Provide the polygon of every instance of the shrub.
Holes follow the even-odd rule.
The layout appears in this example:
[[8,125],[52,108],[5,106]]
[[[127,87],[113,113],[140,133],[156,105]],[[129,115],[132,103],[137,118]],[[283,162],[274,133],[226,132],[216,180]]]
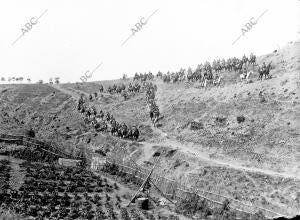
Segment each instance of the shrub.
[[251,218],[254,220],[267,220],[267,219],[264,215],[262,211],[260,210],[259,212],[255,213],[253,217]]
[[31,128],[25,131],[25,133],[26,136],[33,138],[35,137],[35,133],[33,129]]
[[115,184],[113,185],[116,190],[119,190],[119,187],[117,183],[113,183]]
[[230,205],[230,201],[227,198],[223,203],[222,205],[223,206],[218,209],[216,209],[214,214],[217,218],[217,219],[221,218],[220,219],[228,220],[232,220],[236,219],[236,213],[234,211],[230,210],[229,203]]
[[300,204],[300,192],[298,192],[295,200]]
[[245,117],[243,116],[237,116],[237,119],[238,123],[244,122],[245,121]]
[[264,96],[261,96],[260,99],[260,103],[262,103],[266,102],[266,100]]
[[221,117],[217,116],[215,120],[216,120],[216,122],[221,124],[225,124],[227,119],[225,118],[227,117]]
[[194,194],[192,195],[191,195],[186,198],[179,201],[177,206],[176,207],[176,212],[181,213],[189,217],[191,217],[198,213],[202,216],[204,217],[211,215],[211,211],[206,201],[204,200],[200,200],[198,196]]
[[197,130],[205,128],[204,127],[203,123],[201,122],[192,121],[190,127],[191,130]]
[[153,155],[153,157],[157,157],[160,156],[160,152],[155,152]]

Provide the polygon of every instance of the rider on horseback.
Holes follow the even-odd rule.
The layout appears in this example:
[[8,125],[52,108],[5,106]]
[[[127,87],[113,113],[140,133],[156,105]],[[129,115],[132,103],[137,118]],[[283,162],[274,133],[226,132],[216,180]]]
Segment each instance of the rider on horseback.
[[266,66],[265,62],[263,62],[262,67],[262,71],[265,72],[266,70]]

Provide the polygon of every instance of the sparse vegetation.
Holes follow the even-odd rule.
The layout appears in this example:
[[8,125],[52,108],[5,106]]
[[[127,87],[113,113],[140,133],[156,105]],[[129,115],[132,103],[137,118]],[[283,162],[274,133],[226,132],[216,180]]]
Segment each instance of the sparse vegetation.
[[[46,143],[50,142],[66,153],[75,156],[84,155],[86,159],[85,165],[89,166],[89,161],[95,156],[102,158],[114,157],[132,164],[136,163],[147,168],[157,165],[156,172],[165,177],[179,180],[199,191],[203,190],[233,198],[248,204],[254,204],[280,213],[294,215],[299,208],[300,195],[296,193],[300,190],[299,171],[298,109],[300,104],[297,93],[299,64],[295,61],[299,56],[299,44],[295,44],[294,48],[279,49],[275,54],[257,57],[257,64],[273,62],[270,74],[274,76],[257,82],[259,75],[255,66],[251,83],[240,83],[238,73],[228,70],[218,72],[222,77],[222,87],[212,86],[203,89],[199,81],[187,80],[184,74],[199,76],[200,67],[193,71],[192,67],[186,71],[182,69],[169,78],[163,73],[159,72],[155,78],[152,73],[136,74],[134,81],[130,78],[96,83],[50,85],[46,83],[28,84],[14,83],[23,81],[18,76],[0,80],[13,84],[0,86],[1,105],[0,110],[0,133],[5,134],[25,134],[27,139],[34,138]],[[88,192],[94,188],[95,181],[88,176],[88,182],[83,181],[78,188],[78,199],[92,203],[84,205],[84,211],[72,206],[71,212],[74,217],[80,212],[86,218],[97,215],[102,219],[125,219],[144,218],[147,214],[139,211],[121,210],[123,203],[130,199],[131,193],[124,199],[123,183],[130,183],[131,187],[138,187],[142,181],[112,165],[106,166],[102,169],[119,183],[103,179],[97,197]],[[129,125],[133,123],[138,124],[140,135],[138,140],[122,139],[108,133],[94,129],[90,123],[83,121],[82,114],[78,112],[76,102],[82,93],[85,100],[91,96],[89,103],[94,105],[97,112],[101,111],[108,112],[117,120]],[[188,198],[178,206],[178,212],[189,216],[229,218],[235,219],[235,214],[228,204],[219,209],[208,208],[204,201]],[[4,156],[8,155],[34,162],[45,163],[55,163],[58,158],[43,154],[36,148],[28,148],[17,141],[1,141],[0,152]],[[67,191],[73,194],[68,197],[76,196],[72,191],[77,183],[68,183],[59,179],[64,169],[53,167],[58,179],[50,179],[42,172],[31,180],[42,193],[44,180],[57,183],[58,195]],[[149,109],[145,98],[146,86],[150,81],[156,94],[148,93],[147,98],[155,100],[160,112],[159,126],[154,127],[149,118]],[[0,191],[8,189],[15,170],[9,170],[3,180]],[[154,212],[147,215],[149,219],[157,218],[159,214]],[[262,219],[264,213],[256,213],[256,219]],[[61,209],[59,215],[64,216],[68,211]],[[53,78],[52,83],[59,84],[59,78]],[[95,209],[94,203],[102,204],[101,208]],[[24,185],[30,185],[25,177]],[[244,220],[250,217],[245,214]],[[107,131],[111,129],[108,124]],[[45,170],[49,168],[39,167]]]
[[32,128],[28,128],[30,129],[26,130],[25,135],[29,137],[34,138],[35,137],[35,133],[33,129]]
[[237,116],[237,122],[240,123],[244,122],[245,121],[245,117],[243,116]]

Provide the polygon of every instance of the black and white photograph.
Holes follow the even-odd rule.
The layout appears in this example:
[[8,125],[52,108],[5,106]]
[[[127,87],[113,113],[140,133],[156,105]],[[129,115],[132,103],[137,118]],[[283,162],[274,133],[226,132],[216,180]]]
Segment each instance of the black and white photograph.
[[0,220],[269,220],[300,219],[300,0],[110,0],[1,0],[0,8]]

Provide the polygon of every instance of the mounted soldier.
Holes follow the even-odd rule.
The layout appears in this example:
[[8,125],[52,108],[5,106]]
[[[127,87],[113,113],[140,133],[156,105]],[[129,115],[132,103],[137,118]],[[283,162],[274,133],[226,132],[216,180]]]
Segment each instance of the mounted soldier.
[[150,111],[150,118],[154,126],[155,127],[156,127],[156,123],[158,120],[160,113],[159,114],[159,109],[155,102],[154,101],[153,99],[150,103],[150,107],[149,105]]
[[256,56],[252,53],[251,52],[250,57],[249,63],[253,65],[256,63]]
[[97,115],[97,111],[95,106],[92,106],[91,108],[91,112],[95,117]]
[[109,120],[111,124],[115,123],[116,121],[114,117],[112,116],[114,115],[110,115],[110,120]]
[[102,108],[97,116],[97,118],[101,118],[103,121],[104,115],[104,111],[103,113]]
[[263,72],[265,72],[267,67],[266,68],[266,64],[267,63],[263,62],[262,67],[261,67]]
[[106,118],[105,117],[106,121],[110,121],[110,113],[108,112],[107,111]]
[[134,140],[138,140],[139,136],[139,131],[137,127],[135,126],[133,126],[131,132],[132,133],[132,137]]
[[266,74],[267,68],[265,62],[263,62],[262,66],[258,68],[259,75],[259,79],[262,80],[264,75]]
[[121,136],[122,138],[126,138],[128,134],[128,128],[126,124],[124,122],[121,127]]
[[88,108],[85,114],[86,118],[87,116],[89,119],[92,114],[91,110],[92,109]]
[[247,66],[248,59],[245,55],[245,53],[242,58],[242,64],[246,64]]
[[124,98],[124,100],[125,102],[128,98],[128,94],[126,90],[122,90],[121,94]]
[[100,88],[99,89],[100,93],[103,93],[104,89],[103,85],[101,84],[100,83]]
[[131,92],[133,92],[133,87],[131,83],[129,83],[128,87],[128,91]]

